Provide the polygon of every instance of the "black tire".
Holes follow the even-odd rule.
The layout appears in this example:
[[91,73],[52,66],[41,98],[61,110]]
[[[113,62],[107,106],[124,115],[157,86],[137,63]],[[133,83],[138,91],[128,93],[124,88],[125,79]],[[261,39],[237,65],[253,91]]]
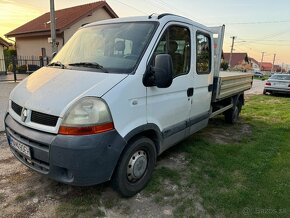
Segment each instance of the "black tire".
[[224,113],[225,120],[227,123],[234,124],[238,121],[239,115],[241,111],[242,107],[242,105],[239,101],[233,106],[234,107],[228,110]]
[[[114,189],[118,192],[124,197],[129,197],[133,196],[142,190],[148,183],[152,175],[156,162],[157,154],[155,146],[152,140],[146,137],[139,137],[129,143],[125,149],[119,161],[112,178],[112,185]],[[147,162],[145,161],[147,158]]]
[[265,96],[267,93],[267,92],[264,88],[263,93]]

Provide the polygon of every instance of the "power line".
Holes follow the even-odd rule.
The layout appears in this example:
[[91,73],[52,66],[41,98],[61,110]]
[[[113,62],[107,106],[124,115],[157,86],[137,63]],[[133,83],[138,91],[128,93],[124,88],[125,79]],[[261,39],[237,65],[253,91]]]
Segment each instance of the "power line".
[[124,5],[137,11],[143,14],[147,15],[150,14],[139,9],[125,3],[121,1],[117,0],[114,1],[120,2],[119,3]]
[[225,24],[232,25],[249,25],[262,24],[277,23],[285,23],[290,22],[290,20],[278,20],[274,21],[264,21],[248,22],[238,22],[234,23],[236,22],[231,23],[227,23]]
[[194,17],[190,14],[185,11],[181,10],[176,7],[176,5],[169,4],[169,3],[162,0],[157,0],[155,1],[159,1],[159,3],[173,11],[177,12],[177,14],[184,16],[185,14],[188,18],[189,17],[194,20],[198,21],[200,19],[198,19]]
[[289,39],[289,43],[285,44],[275,43],[266,43],[255,41],[241,41],[235,43],[242,44],[246,43],[249,44],[256,44],[260,45],[273,46],[290,46],[290,41]]

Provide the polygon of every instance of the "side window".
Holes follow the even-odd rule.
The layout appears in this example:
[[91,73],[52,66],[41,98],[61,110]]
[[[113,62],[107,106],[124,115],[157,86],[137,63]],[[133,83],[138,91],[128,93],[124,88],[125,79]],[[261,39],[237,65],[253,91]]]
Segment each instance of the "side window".
[[167,28],[167,29],[164,33],[155,50],[154,53],[152,62],[154,62],[154,59],[157,54],[170,54],[172,58],[173,66],[173,73],[174,77],[176,77],[180,75],[188,73],[190,68],[190,54],[191,51],[190,46],[190,32],[188,28],[180,26],[171,26]]
[[209,74],[211,71],[211,50],[210,37],[206,34],[198,32],[197,31],[196,42],[196,70],[198,74]]

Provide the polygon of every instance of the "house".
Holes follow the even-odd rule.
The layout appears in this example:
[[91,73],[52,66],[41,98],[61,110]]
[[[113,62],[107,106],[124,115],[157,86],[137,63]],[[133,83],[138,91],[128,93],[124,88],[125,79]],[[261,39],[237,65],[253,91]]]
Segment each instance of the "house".
[[249,57],[249,62],[251,66],[253,71],[259,72],[260,70],[260,63],[253,58]]
[[0,37],[0,74],[2,73],[6,73],[6,69],[4,57],[4,49],[6,48],[10,48],[8,47],[12,45]]
[[[117,15],[108,4],[104,1],[97,2],[73,7],[55,11],[56,28],[58,51],[76,31],[77,29],[86,24],[97,21],[106,19],[117,18]],[[50,35],[50,12],[48,12],[35,19],[21,26],[10,32],[5,35],[7,37],[15,37],[16,45],[17,55],[21,57],[28,57],[35,56],[38,58],[39,56],[46,57],[46,56],[50,57],[52,53],[51,44],[49,43]]]
[[271,72],[272,70],[272,65],[273,67],[272,63],[268,62],[262,62],[261,69],[261,71],[266,71]]
[[247,53],[232,53],[231,63],[228,62],[230,61],[230,53],[223,53],[223,57],[225,62],[229,63],[229,67],[234,68],[236,66],[244,64],[249,64],[249,61]]

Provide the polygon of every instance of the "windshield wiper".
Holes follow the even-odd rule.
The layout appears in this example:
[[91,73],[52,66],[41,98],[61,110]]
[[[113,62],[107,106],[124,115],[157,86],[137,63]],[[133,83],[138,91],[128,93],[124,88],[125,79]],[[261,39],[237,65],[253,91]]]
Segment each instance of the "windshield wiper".
[[62,67],[60,68],[64,69],[67,67],[59,61],[55,61],[57,62],[53,62],[47,65],[48,66],[53,66]]
[[101,65],[95,62],[80,62],[78,63],[71,63],[67,65],[71,66],[75,66],[84,67],[92,68],[101,69],[103,72],[108,73],[109,73],[107,69],[106,69]]

